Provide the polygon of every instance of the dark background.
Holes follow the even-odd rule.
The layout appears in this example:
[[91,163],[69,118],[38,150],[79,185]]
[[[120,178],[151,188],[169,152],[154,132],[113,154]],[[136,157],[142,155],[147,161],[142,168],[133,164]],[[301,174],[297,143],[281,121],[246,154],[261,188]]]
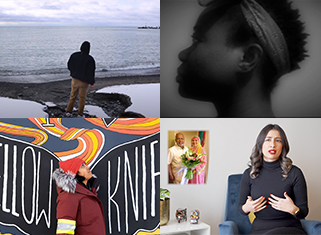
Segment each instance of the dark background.
[[[178,85],[175,80],[177,74],[176,71],[181,62],[178,59],[178,53],[182,50],[190,46],[192,42],[193,27],[199,14],[204,9],[199,6],[197,0],[161,0],[161,117],[216,117],[217,115],[214,104],[206,102],[200,102],[195,100],[183,98],[178,94]],[[305,21],[306,31],[309,35],[307,48],[309,56],[305,61],[300,64],[301,69],[293,72],[281,78],[279,84],[274,90],[272,94],[272,105],[274,113],[276,117],[321,117],[321,94],[320,90],[321,84],[321,29],[320,25],[321,19],[321,1],[317,0],[294,0],[292,5],[300,10],[303,23]]]

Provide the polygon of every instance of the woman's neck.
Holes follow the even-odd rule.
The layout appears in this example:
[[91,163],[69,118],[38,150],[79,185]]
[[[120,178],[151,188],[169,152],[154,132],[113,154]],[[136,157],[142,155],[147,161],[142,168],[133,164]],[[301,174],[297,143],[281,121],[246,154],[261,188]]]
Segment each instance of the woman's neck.
[[277,159],[273,161],[267,161],[263,160],[263,168],[267,169],[268,170],[272,170],[279,169],[280,167],[280,163],[279,159]]
[[214,99],[213,102],[217,110],[219,117],[275,117],[272,108],[271,101],[270,97],[262,92],[260,88],[259,84],[253,83],[253,84],[249,82],[246,86],[236,89],[232,92],[230,94],[226,93],[225,97],[221,97],[218,99]]

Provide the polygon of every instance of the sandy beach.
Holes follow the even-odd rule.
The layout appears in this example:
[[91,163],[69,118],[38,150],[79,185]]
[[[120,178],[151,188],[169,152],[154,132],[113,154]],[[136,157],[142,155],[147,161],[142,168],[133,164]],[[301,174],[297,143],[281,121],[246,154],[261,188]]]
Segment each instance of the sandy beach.
[[[64,117],[65,113],[64,111],[67,105],[69,99],[71,79],[65,80],[52,81],[44,83],[23,83],[15,81],[16,82],[4,82],[1,78],[0,85],[0,96],[16,99],[34,101],[44,105],[50,102],[56,105],[48,105],[48,109],[46,111],[51,118]],[[124,94],[111,93],[100,94],[102,93],[96,93],[97,90],[107,87],[119,85],[160,83],[160,75],[153,74],[149,75],[143,74],[145,75],[122,76],[110,77],[100,77],[96,78],[96,82],[93,89],[89,89],[86,102],[86,105],[92,105],[101,107],[108,116],[113,117],[144,117],[142,114],[131,111],[126,113],[126,109],[132,105],[130,97]],[[96,117],[86,114],[85,112],[85,117]],[[77,112],[74,111],[73,115],[77,117]],[[77,109],[77,102],[75,106]]]

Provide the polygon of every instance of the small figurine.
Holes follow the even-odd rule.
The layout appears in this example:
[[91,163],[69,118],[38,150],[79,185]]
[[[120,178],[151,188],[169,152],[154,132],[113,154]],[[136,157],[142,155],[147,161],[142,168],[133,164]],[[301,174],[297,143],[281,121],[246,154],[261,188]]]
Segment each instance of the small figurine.
[[190,223],[193,224],[198,224],[198,221],[200,217],[200,214],[199,210],[192,210],[191,212],[190,219]]
[[184,209],[180,208],[176,210],[176,218],[178,222],[178,223],[187,221],[187,208]]

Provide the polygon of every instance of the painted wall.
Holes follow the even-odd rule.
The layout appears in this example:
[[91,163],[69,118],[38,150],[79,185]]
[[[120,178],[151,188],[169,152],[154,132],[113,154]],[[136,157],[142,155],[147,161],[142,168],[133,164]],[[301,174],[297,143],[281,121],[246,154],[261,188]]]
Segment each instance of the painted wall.
[[[161,75],[161,117],[214,117],[218,115],[213,104],[209,102],[203,102],[181,97],[178,92],[178,83],[176,82],[177,70],[181,63],[178,58],[178,53],[192,44],[193,27],[199,15],[204,9],[198,5],[197,0],[161,0],[161,66],[162,70]],[[321,72],[321,49],[320,45],[321,37],[321,27],[319,26],[321,21],[321,1],[317,0],[292,0],[294,7],[300,10],[302,17],[302,21],[305,23],[306,31],[309,34],[307,48],[309,57],[304,60],[300,65],[301,69],[294,71],[289,74],[282,77],[272,95],[272,107],[276,117],[321,117],[321,109],[317,108],[321,106],[321,94],[319,91],[321,84],[320,76]]]
[[[268,124],[273,123],[279,124],[286,131],[290,146],[290,151],[288,155],[293,161],[304,173],[308,188],[309,212],[307,219],[314,220],[321,220],[321,186],[320,182],[321,174],[320,168],[321,162],[321,154],[320,150],[321,142],[321,119],[196,119],[169,119],[161,118],[161,143],[160,150],[161,180],[160,184],[162,188],[168,188],[171,192],[170,213],[171,219],[175,219],[175,210],[180,207],[183,208],[187,207],[189,212],[194,209],[200,209],[201,221],[211,225],[211,234],[218,234],[218,224],[223,221],[224,216],[227,185],[227,179],[230,174],[235,174],[242,173],[247,167],[250,155],[258,134],[263,127]],[[167,183],[167,175],[162,173],[167,171],[167,161],[166,163],[168,145],[167,134],[169,130],[192,130],[190,129],[209,130],[209,159],[210,157],[208,180],[206,185],[171,185]]]
[[143,234],[147,232],[151,234],[159,232],[159,180],[160,176],[159,161],[159,137],[160,120],[152,118],[130,119],[59,119],[31,118],[29,119],[0,119],[0,234],[26,235],[31,234],[55,234],[57,222],[56,217],[56,203],[57,195],[55,183],[51,180],[53,171],[59,167],[58,162],[73,158],[82,158],[101,182],[100,189],[98,195],[104,206],[106,229],[106,234]]

